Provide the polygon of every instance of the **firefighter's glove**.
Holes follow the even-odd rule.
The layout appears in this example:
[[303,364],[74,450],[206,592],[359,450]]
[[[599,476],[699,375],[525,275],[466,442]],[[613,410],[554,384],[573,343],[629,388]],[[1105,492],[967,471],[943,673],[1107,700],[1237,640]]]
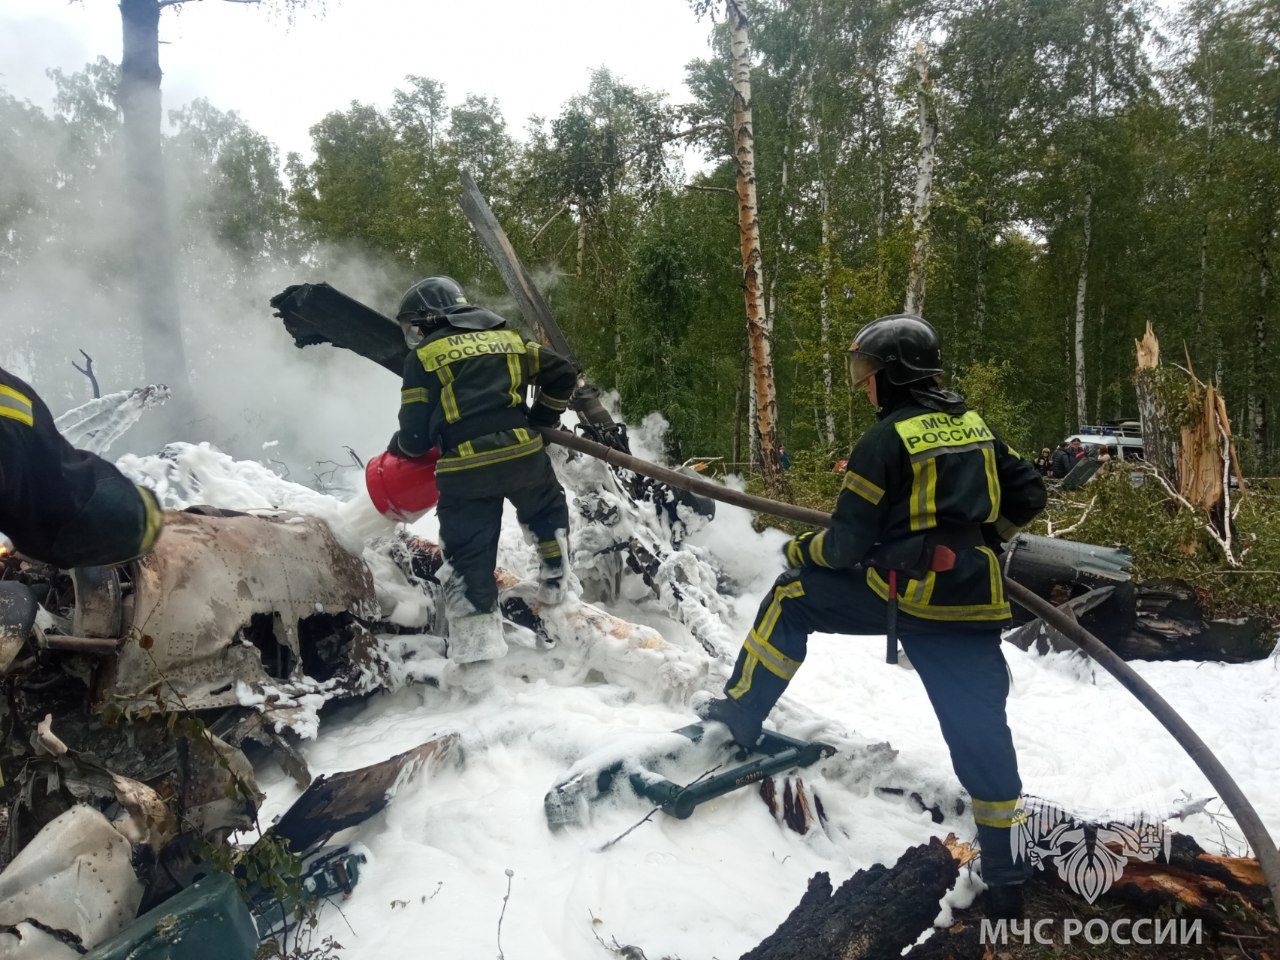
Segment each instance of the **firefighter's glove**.
[[813,532],[806,532],[787,542],[784,548],[784,554],[787,565],[792,568],[798,568],[815,565],[810,551],[812,542],[815,535]]
[[412,459],[425,454],[425,451],[418,453],[410,453],[403,448],[400,441],[400,434],[398,430],[392,437],[387,447],[387,453],[395,457],[406,459]]
[[560,412],[551,409],[543,404],[539,403],[534,405],[529,415],[529,422],[534,428],[543,429],[549,428],[554,429],[560,425]]

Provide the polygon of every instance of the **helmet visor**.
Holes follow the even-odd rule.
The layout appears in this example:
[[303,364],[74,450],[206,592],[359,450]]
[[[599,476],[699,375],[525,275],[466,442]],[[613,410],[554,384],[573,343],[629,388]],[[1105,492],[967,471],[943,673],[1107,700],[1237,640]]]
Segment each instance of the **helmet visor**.
[[416,349],[426,340],[426,334],[421,324],[425,323],[425,318],[415,318],[413,319],[402,319],[399,323],[403,333],[406,345],[411,349]]
[[852,350],[846,354],[846,365],[851,387],[855,389],[859,387],[882,368],[883,364],[880,360]]

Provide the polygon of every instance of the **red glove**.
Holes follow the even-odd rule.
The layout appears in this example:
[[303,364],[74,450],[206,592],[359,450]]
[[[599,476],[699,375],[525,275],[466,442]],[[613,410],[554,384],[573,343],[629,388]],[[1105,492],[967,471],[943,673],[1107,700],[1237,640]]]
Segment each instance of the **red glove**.
[[386,518],[401,522],[411,522],[426,514],[439,500],[436,478],[436,464],[440,456],[439,448],[433,448],[424,455],[414,458],[399,457],[385,451],[370,459],[365,468],[366,487],[373,505]]

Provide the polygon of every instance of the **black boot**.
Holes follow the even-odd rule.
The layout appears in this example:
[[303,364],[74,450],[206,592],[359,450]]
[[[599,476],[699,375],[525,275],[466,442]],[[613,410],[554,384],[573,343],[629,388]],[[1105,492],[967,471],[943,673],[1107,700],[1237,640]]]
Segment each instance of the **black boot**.
[[1024,886],[1021,882],[1013,884],[1002,884],[990,886],[987,891],[987,914],[990,919],[1021,919],[1024,914]]
[[729,728],[733,741],[749,750],[759,741],[762,731],[762,718],[755,715],[731,697],[710,699],[698,712],[704,720],[722,722]]

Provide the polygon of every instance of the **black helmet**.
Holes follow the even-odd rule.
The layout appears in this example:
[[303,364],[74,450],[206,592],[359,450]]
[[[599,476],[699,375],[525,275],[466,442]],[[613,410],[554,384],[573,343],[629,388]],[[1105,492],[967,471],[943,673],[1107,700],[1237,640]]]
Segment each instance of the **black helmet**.
[[432,276],[419,281],[403,295],[397,317],[410,347],[415,347],[423,341],[426,332],[443,324],[462,329],[475,330],[493,329],[505,325],[505,320],[493,312],[469,304],[461,286],[451,278],[444,276]]
[[437,320],[444,316],[446,310],[456,305],[468,303],[465,294],[459,283],[450,278],[443,276],[432,276],[421,280],[410,288],[402,298],[399,311],[396,318],[400,323]]
[[847,359],[851,382],[855,387],[874,374],[883,371],[890,384],[901,386],[936,377],[942,373],[939,338],[934,328],[920,317],[908,313],[878,318],[865,326],[857,333],[849,349]]

